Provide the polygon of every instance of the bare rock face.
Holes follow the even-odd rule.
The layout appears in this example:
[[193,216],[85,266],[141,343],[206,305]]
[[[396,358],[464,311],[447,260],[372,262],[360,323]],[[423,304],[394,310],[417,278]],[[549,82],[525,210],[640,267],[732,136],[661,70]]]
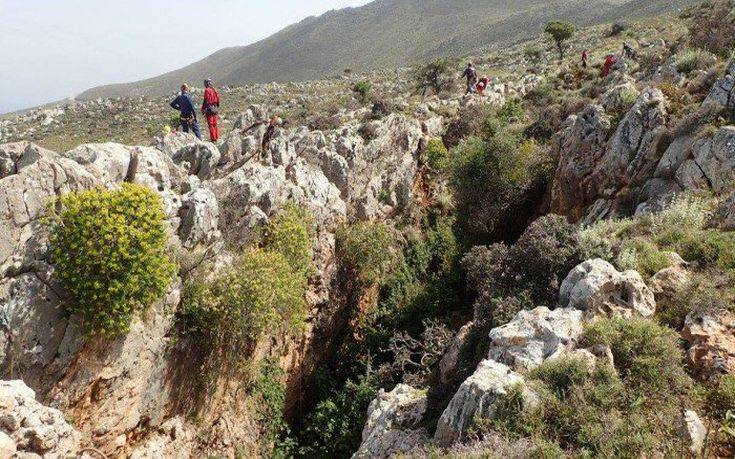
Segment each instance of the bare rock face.
[[3,457],[13,457],[11,453],[24,454],[35,454],[45,457],[73,457],[79,451],[81,435],[76,429],[69,425],[60,411],[43,405],[35,400],[35,392],[18,379],[13,381],[0,381],[0,434],[0,452]]
[[658,304],[665,303],[675,298],[678,293],[684,291],[691,281],[691,275],[684,265],[676,265],[659,271],[651,280],[650,287]]
[[586,320],[601,316],[610,317],[618,316],[629,317],[636,315],[649,318],[655,311],[655,298],[653,293],[645,284],[639,273],[635,271],[618,272],[611,264],[601,259],[586,261],[574,268],[563,282],[560,289],[559,306],[566,308],[575,308],[584,311]]
[[709,379],[718,375],[735,373],[735,315],[728,310],[693,312],[686,317],[684,328],[681,333],[683,338],[687,341],[689,348],[687,352],[690,364],[695,368],[703,379]]
[[729,64],[724,77],[717,81],[711,90],[708,96],[705,100],[703,104],[706,107],[711,107],[716,110],[733,110],[735,107],[735,59],[729,63]]
[[511,386],[522,385],[524,392],[524,398],[528,404],[537,403],[538,397],[524,385],[524,378],[504,364],[489,359],[481,362],[474,374],[467,379],[460,387],[439,419],[434,439],[438,444],[446,446],[461,440],[472,426],[476,418],[492,419],[495,413],[496,403],[507,391]]
[[694,159],[704,178],[711,186],[711,188],[717,192],[724,190],[735,178],[735,127],[731,126],[726,126],[719,129],[712,138],[697,142],[693,148]]
[[540,364],[547,358],[554,354],[559,353],[573,346],[582,332],[582,311],[572,308],[551,310],[545,307],[540,307],[529,311],[520,311],[512,321],[505,325],[492,329],[489,336],[491,342],[488,358],[507,365],[517,371],[532,369]]
[[454,336],[451,343],[439,363],[439,384],[446,385],[451,381],[454,376],[454,372],[457,370],[462,349],[469,338],[474,322],[467,323]]
[[371,402],[368,409],[368,418],[362,434],[362,444],[352,458],[387,458],[400,453],[404,453],[418,446],[427,443],[429,439],[425,429],[418,427],[427,409],[427,397],[425,391],[417,390],[404,384],[400,384],[388,394],[381,389],[376,399]]
[[192,249],[200,245],[206,245],[215,241],[220,238],[219,225],[219,205],[216,197],[211,190],[204,188],[199,188],[182,197],[182,205],[179,211],[181,222],[179,229],[179,236],[184,247]]

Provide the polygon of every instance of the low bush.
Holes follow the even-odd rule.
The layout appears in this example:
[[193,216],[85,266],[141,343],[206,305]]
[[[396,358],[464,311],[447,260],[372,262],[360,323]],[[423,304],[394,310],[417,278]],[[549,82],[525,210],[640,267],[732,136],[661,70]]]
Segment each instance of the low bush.
[[255,378],[248,389],[255,401],[257,418],[261,431],[261,437],[259,443],[261,447],[261,453],[265,457],[290,457],[291,444],[282,440],[288,432],[288,427],[284,419],[284,414],[286,395],[282,380],[284,375],[276,359],[266,359],[259,363]]
[[610,346],[615,359],[615,369],[599,359],[593,368],[586,360],[569,357],[547,361],[527,374],[527,383],[538,395],[540,402],[535,405],[525,404],[520,387],[511,388],[497,405],[495,418],[491,425],[493,429],[513,438],[531,438],[549,445],[554,454],[559,454],[561,448],[564,454],[584,453],[586,457],[616,457],[665,456],[685,454],[685,446],[679,429],[682,408],[692,409],[700,405],[693,383],[684,371],[676,333],[644,319],[605,319],[589,326],[584,335],[581,345],[605,344]]
[[302,273],[294,271],[289,262],[280,252],[258,248],[250,248],[227,270],[219,273],[212,281],[196,280],[189,283],[185,289],[180,319],[184,333],[191,337],[201,349],[215,353],[223,363],[235,363],[248,356],[255,343],[266,330],[270,333],[299,333],[304,323],[307,311],[307,305],[304,298],[307,286],[307,280]]
[[612,25],[609,32],[609,36],[612,37],[618,36],[628,29],[629,25],[625,23],[621,22],[616,22],[612,24]]
[[678,72],[688,74],[696,70],[707,70],[716,63],[716,57],[710,52],[699,49],[690,49],[683,51],[676,56],[676,67]]
[[162,202],[158,194],[141,185],[123,184],[120,189],[110,190],[99,189],[68,194],[60,198],[57,205],[58,211],[51,217],[50,257],[56,268],[55,274],[63,283],[70,296],[64,307],[68,312],[80,316],[88,332],[106,335],[116,335],[126,332],[133,317],[162,297],[174,272],[174,266],[166,253],[167,231]]
[[654,244],[642,239],[631,239],[624,242],[621,247],[617,259],[617,266],[621,269],[628,270],[632,269],[637,271],[646,278],[651,277],[661,270],[671,265],[670,257],[665,253],[658,249]]
[[524,208],[528,193],[547,181],[551,164],[546,152],[532,141],[521,141],[517,137],[503,133],[493,137],[486,142],[476,137],[471,137],[462,141],[458,146],[450,150],[450,185],[455,197],[458,221],[470,241],[474,238],[485,239],[489,236],[494,236],[499,224],[507,227],[509,222],[529,210]]
[[372,85],[367,81],[358,81],[353,87],[353,91],[357,96],[359,100],[363,103],[365,103],[372,88]]
[[509,99],[498,109],[496,114],[497,118],[506,123],[522,121],[525,115],[523,107],[520,101],[516,99]]
[[681,16],[688,21],[689,37],[690,45],[727,57],[735,45],[735,3],[731,0],[714,0],[700,3],[684,11]]
[[283,255],[289,263],[293,271],[301,274],[307,278],[313,274],[312,252],[312,241],[315,236],[315,228],[311,217],[306,210],[295,205],[289,204],[273,218],[269,222],[265,230],[264,241],[265,247]]
[[709,415],[720,421],[725,421],[728,411],[735,413],[735,375],[725,375],[720,378],[717,385],[710,390],[707,397],[708,405],[710,409]]
[[394,272],[398,264],[398,249],[396,245],[396,237],[394,231],[383,223],[360,222],[354,225],[341,229],[337,235],[336,251],[341,263],[352,275],[351,277],[361,284],[367,286],[382,283],[390,273]]
[[429,90],[438,95],[453,88],[455,81],[455,74],[454,69],[456,62],[451,59],[438,59],[420,66],[414,69],[414,79],[418,92],[424,94]]
[[427,142],[427,146],[425,152],[428,166],[434,171],[439,172],[443,171],[449,166],[448,157],[448,151],[441,139],[432,139]]

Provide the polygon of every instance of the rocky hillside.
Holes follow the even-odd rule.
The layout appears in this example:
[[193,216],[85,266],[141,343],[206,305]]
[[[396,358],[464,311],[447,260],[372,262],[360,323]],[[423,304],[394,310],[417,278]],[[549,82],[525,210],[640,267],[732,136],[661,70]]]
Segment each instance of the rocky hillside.
[[535,37],[549,19],[566,18],[584,26],[675,11],[684,6],[693,4],[695,0],[649,0],[644,2],[625,0],[596,0],[590,1],[568,0],[541,1],[537,0],[376,0],[362,7],[331,11],[319,17],[310,17],[252,45],[223,49],[189,66],[154,78],[132,83],[93,88],[79,96],[83,100],[105,97],[159,95],[168,93],[185,81],[197,83],[207,77],[225,85],[241,85],[251,83],[305,81],[338,74],[347,69],[359,71],[399,67],[436,57],[465,55],[490,46],[505,46]]
[[[572,50],[591,49],[590,68],[581,70],[571,59],[562,63],[537,40],[499,52],[473,56],[494,79],[486,94],[462,97],[461,82],[440,91],[416,91],[413,69],[357,75],[372,86],[366,95],[350,92],[354,82],[340,79],[297,84],[257,85],[226,89],[225,136],[215,145],[182,133],[158,133],[168,118],[159,98],[107,99],[65,105],[3,120],[0,153],[0,455],[4,457],[256,457],[732,457],[735,446],[735,289],[735,63],[728,54],[735,43],[733,5],[725,0],[674,18],[641,21],[613,34],[609,25],[587,29],[571,42]],[[623,39],[636,44],[637,59],[620,58],[606,77],[599,74],[603,55],[619,50]],[[272,113],[288,113],[290,120],[261,152],[262,124]],[[731,34],[713,36],[698,33],[704,23]],[[102,140],[128,135],[136,146]],[[151,136],[134,126],[147,118]]]

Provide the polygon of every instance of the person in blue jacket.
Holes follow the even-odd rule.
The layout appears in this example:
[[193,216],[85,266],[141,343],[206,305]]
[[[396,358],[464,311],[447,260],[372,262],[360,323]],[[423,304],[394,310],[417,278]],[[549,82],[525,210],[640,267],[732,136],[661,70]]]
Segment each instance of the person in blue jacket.
[[197,121],[197,118],[194,100],[189,91],[189,88],[187,84],[183,84],[181,88],[181,92],[169,105],[174,109],[180,111],[180,122],[182,131],[187,133],[191,130],[197,138],[201,139],[200,127]]

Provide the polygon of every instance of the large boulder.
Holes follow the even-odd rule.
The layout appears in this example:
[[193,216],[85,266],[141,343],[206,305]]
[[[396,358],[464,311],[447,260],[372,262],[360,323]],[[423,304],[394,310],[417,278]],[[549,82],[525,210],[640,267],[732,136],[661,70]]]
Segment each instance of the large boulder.
[[694,162],[703,175],[702,181],[709,183],[712,189],[719,192],[725,189],[735,180],[735,126],[726,126],[719,129],[712,138],[699,141],[694,145],[693,150]]
[[213,192],[206,188],[199,188],[184,196],[182,205],[179,211],[181,222],[179,229],[179,236],[184,247],[188,249],[194,248],[200,245],[206,245],[211,243],[218,239],[220,235],[219,228],[219,208],[217,199]]
[[552,355],[573,347],[582,332],[582,311],[570,308],[551,310],[545,307],[539,307],[529,311],[520,311],[512,321],[507,324],[493,329],[489,335],[490,340],[489,359],[505,364],[518,371],[531,369],[541,364],[544,360]]
[[481,362],[473,375],[463,382],[438,421],[434,439],[440,445],[447,446],[463,439],[477,418],[492,419],[496,410],[496,404],[501,397],[507,394],[508,389],[512,386],[520,385],[523,389],[524,398],[528,404],[537,403],[538,397],[525,386],[525,382],[523,377],[504,364],[489,359]]
[[[0,381],[0,435],[0,453],[15,452],[23,458],[22,454],[36,454],[47,458],[62,457],[76,457],[80,447],[81,434],[68,423],[60,411],[43,405],[36,401],[35,392],[18,379],[11,381]],[[1,456],[9,458],[14,456],[5,454]]]
[[418,390],[404,384],[400,384],[390,392],[380,391],[375,399],[369,404],[367,420],[362,435],[362,444],[352,458],[388,458],[399,453],[404,453],[428,442],[429,438],[425,429],[419,427],[427,408],[427,399],[426,392]]
[[689,344],[687,353],[689,361],[703,379],[709,379],[722,374],[735,374],[735,314],[725,310],[714,310],[712,311],[696,311],[691,313],[686,317],[684,327],[681,333],[683,338]]
[[725,231],[735,231],[735,193],[732,193],[728,198],[721,203],[713,219],[713,226]]
[[572,270],[562,284],[560,289],[559,302],[560,307],[567,308],[575,308],[584,311],[586,320],[601,316],[608,317],[620,316],[629,317],[636,315],[649,318],[655,311],[655,298],[653,292],[647,287],[639,273],[635,271],[618,272],[610,263],[600,258],[583,262]]

